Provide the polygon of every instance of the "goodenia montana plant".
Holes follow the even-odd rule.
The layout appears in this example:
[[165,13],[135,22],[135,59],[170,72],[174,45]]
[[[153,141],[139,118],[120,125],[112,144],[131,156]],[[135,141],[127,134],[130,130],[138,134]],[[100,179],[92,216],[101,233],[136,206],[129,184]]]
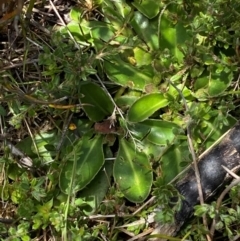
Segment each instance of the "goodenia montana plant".
[[[223,133],[234,125],[239,114],[236,105],[239,93],[239,46],[240,2],[220,0],[212,1],[161,1],[147,0],[123,1],[101,0],[81,1],[71,9],[67,25],[55,28],[47,44],[41,43],[42,47],[38,60],[42,81],[37,82],[37,92],[30,94],[21,92],[22,86],[15,81],[12,72],[8,72],[9,83],[3,81],[4,89],[17,96],[20,102],[8,103],[12,117],[8,120],[16,129],[20,127],[23,120],[28,116],[32,117],[51,116],[55,126],[48,129],[44,128],[38,133],[21,140],[16,146],[32,159],[36,168],[44,168],[45,177],[49,181],[47,190],[43,191],[37,184],[39,180],[33,183],[24,176],[28,189],[37,201],[39,213],[34,218],[34,229],[52,224],[58,232],[62,224],[77,210],[82,216],[91,214],[97,210],[104,199],[112,195],[112,188],[115,188],[117,199],[124,198],[133,203],[143,203],[151,194],[159,181],[162,186],[166,185],[181,172],[186,165],[192,162],[187,141],[186,130],[190,126],[192,142],[197,156],[213,144]],[[18,196],[12,192],[9,184],[6,199],[10,196],[17,205],[27,196],[24,187]],[[9,175],[17,182],[16,168],[9,169]],[[0,106],[0,115],[6,117],[6,110]],[[53,203],[61,203],[56,209]],[[26,81],[25,86],[33,84]],[[52,100],[64,100],[57,103]],[[62,206],[65,201],[68,207]],[[161,189],[157,194],[161,196]]]
[[[73,8],[70,13],[70,21],[66,27],[61,27],[56,34],[53,44],[55,44],[54,57],[50,57],[46,51],[41,57],[41,63],[45,65],[45,74],[50,75],[53,68],[47,65],[45,60],[55,58],[58,66],[62,66],[66,82],[74,83],[75,89],[74,94],[85,104],[82,108],[90,122],[104,123],[107,119],[111,119],[107,133],[98,131],[93,134],[95,128],[89,128],[90,134],[83,133],[83,137],[75,144],[81,154],[76,159],[76,166],[77,172],[75,178],[76,191],[83,189],[95,176],[104,164],[104,158],[110,157],[103,154],[106,144],[111,146],[114,142],[108,143],[108,135],[114,136],[114,140],[118,139],[118,144],[116,158],[113,162],[113,174],[115,182],[126,198],[134,202],[143,202],[148,196],[151,190],[154,172],[152,166],[161,164],[162,176],[167,183],[177,175],[185,164],[191,162],[184,132],[187,125],[191,125],[194,143],[197,152],[209,147],[217,138],[236,122],[229,112],[235,108],[232,103],[237,92],[232,90],[238,69],[236,55],[233,46],[237,44],[234,40],[234,31],[235,27],[230,17],[223,21],[222,16],[227,14],[220,11],[224,5],[229,13],[234,7],[222,1],[213,3],[207,1],[187,4],[180,1],[159,2],[153,1],[135,1],[131,3],[126,1],[98,1],[93,4],[103,14],[91,17],[92,12],[88,12],[80,7]],[[73,41],[57,46],[62,36],[71,37],[79,47],[67,54],[68,60],[58,57]],[[72,176],[67,177],[74,165],[68,159],[66,163],[70,169],[64,167],[59,182],[68,187]],[[66,69],[65,61],[69,64],[75,62],[74,68]],[[187,103],[188,110],[184,107],[183,97]],[[89,173],[89,177],[83,177],[84,173]],[[88,142],[82,140],[92,137]],[[239,7],[236,2],[235,10]],[[91,153],[86,154],[84,150]]]

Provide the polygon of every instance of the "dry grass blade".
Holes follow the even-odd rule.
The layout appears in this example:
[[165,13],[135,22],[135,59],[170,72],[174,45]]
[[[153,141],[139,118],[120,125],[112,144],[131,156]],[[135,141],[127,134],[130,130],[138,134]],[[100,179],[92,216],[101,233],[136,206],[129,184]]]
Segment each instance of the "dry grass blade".
[[1,0],[0,3],[0,14],[1,18],[0,20],[0,24],[4,24],[8,22],[17,15],[19,15],[21,12],[23,7],[24,1],[25,0]]

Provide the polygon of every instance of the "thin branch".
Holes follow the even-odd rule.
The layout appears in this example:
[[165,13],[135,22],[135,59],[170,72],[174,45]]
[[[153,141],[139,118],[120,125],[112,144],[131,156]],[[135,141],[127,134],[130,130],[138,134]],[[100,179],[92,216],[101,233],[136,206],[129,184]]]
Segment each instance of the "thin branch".
[[[62,24],[67,28],[66,24],[60,15],[54,4],[51,0],[49,0],[50,3],[55,13],[59,19]],[[80,51],[80,47],[79,45],[76,41],[72,34],[69,30],[68,27],[67,29],[67,31],[70,37],[73,41],[75,45],[75,47],[79,49]]]
[[[221,165],[224,170],[229,174],[236,179],[240,178],[239,177],[238,175],[231,170],[230,170],[226,167],[222,165]],[[238,166],[237,168],[239,168]],[[234,169],[235,169],[235,168],[234,167]]]
[[232,188],[240,183],[240,177],[236,178],[238,179],[233,180],[231,184],[230,185],[226,187],[219,197],[216,204],[216,214],[212,222],[211,228],[210,229],[210,233],[211,237],[213,237],[215,230],[216,225],[218,217],[219,217],[219,210],[223,200],[225,196],[231,189]]
[[[127,123],[127,122],[123,115],[121,110],[117,105],[113,98],[112,97],[103,83],[101,79],[98,75],[99,74],[95,74],[95,75],[97,78],[99,82],[103,88],[106,92],[109,97],[114,105],[114,109],[112,114],[110,118],[110,119],[114,120],[115,117],[116,119],[115,112],[116,110],[122,119],[123,120]],[[126,127],[127,129],[127,134],[129,134],[133,141],[135,146],[137,146],[136,141],[135,143],[135,139],[132,135],[131,132],[128,128],[129,127]]]
[[[186,127],[187,129],[187,138],[189,147],[193,161],[194,168],[197,184],[199,197],[200,203],[202,206],[204,203],[203,193],[201,184],[200,173],[198,168],[197,159],[194,149],[193,144],[191,132],[190,125],[188,122]],[[183,101],[185,108],[186,112],[190,111],[189,110],[185,97],[183,95],[181,90],[173,83],[169,80],[168,80],[171,85],[175,88],[181,97]],[[206,229],[208,230],[207,219],[205,213],[203,216],[203,223]],[[207,234],[206,236],[208,241],[210,241],[212,240],[210,236]],[[189,119],[191,119],[191,116],[188,114]]]

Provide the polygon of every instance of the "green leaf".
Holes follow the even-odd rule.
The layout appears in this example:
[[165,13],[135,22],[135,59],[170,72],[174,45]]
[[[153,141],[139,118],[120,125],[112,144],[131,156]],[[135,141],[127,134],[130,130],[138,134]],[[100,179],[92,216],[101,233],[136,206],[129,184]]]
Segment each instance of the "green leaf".
[[201,76],[199,76],[196,80],[194,84],[194,88],[195,90],[199,90],[206,87],[208,85],[209,79],[209,73],[206,71],[204,71]]
[[109,79],[110,79],[117,84],[122,85],[120,86],[128,87],[132,89],[140,90],[144,90],[144,89],[146,85],[147,84],[152,82],[153,73],[148,71],[145,72],[141,71],[136,67],[130,64],[125,62],[118,56],[119,57],[113,57],[113,55],[110,61],[105,61],[104,64],[104,69]]
[[83,109],[91,121],[100,121],[107,117],[109,117],[112,113],[114,109],[114,105],[112,101],[105,91],[102,88],[95,84],[90,82],[85,82],[80,88],[81,93],[84,97],[80,97],[83,104],[88,104],[83,106]]
[[159,45],[161,50],[168,49],[169,49],[171,54],[176,57],[179,62],[182,62],[184,55],[179,48],[179,46],[184,47],[186,46],[184,44],[186,40],[190,39],[190,37],[187,32],[183,24],[179,22],[174,23],[170,20],[171,18],[168,11],[166,11],[166,13],[162,16],[160,28],[160,34]]
[[86,209],[85,214],[89,214],[94,212],[98,207],[104,198],[110,185],[109,181],[111,178],[113,170],[113,162],[111,161],[106,161],[103,167],[96,176],[90,183],[87,187],[80,192],[78,197],[84,202],[89,205],[92,209],[89,213]]
[[69,194],[69,192],[76,192],[84,188],[88,184],[90,183],[100,170],[104,163],[103,146],[103,136],[96,136],[90,140],[86,137],[78,141],[75,145],[72,152],[65,156],[66,161],[62,169],[60,176],[59,182],[61,190],[65,193]]
[[129,4],[127,4],[125,0],[120,0],[116,1],[111,1],[113,5],[114,4],[115,15],[118,14],[124,19],[124,18],[128,17],[131,11],[131,6],[130,8]]
[[91,32],[93,38],[98,40],[100,39],[106,42],[112,39],[114,35],[114,33],[109,27],[106,23],[105,25],[107,26],[97,26],[98,25],[96,24],[100,22],[96,22],[92,23],[92,24],[96,23],[94,27],[92,27]]
[[162,108],[168,105],[168,101],[164,96],[163,94],[157,93],[153,93],[144,96],[137,100],[130,108],[128,114],[128,120],[131,122],[139,122],[145,120],[149,117],[155,112],[161,108]]
[[[54,143],[56,140],[56,134],[55,132],[52,132],[48,133],[41,133],[35,136],[34,141],[35,139],[35,143],[32,144],[32,149],[34,153],[38,154],[41,158],[42,164],[45,164],[50,163],[54,161],[52,157],[51,153],[46,147],[46,145],[54,144]],[[37,149],[37,150],[35,149],[36,147]],[[34,144],[36,145],[33,145]]]
[[236,119],[235,119],[229,115],[227,118],[227,120],[229,123],[228,127],[224,125],[222,128],[219,128],[214,122],[215,118],[211,118],[208,120],[206,120],[202,121],[201,125],[204,126],[201,128],[196,128],[196,130],[194,130],[194,134],[199,137],[203,136],[208,137],[204,140],[204,144],[207,149],[225,133],[232,127],[237,123]]
[[56,155],[54,151],[50,151],[47,147],[51,146],[53,150],[55,146],[59,141],[59,137],[56,132],[57,131],[50,131],[48,132],[41,132],[32,138],[33,137],[27,137],[17,144],[16,147],[23,152],[26,156],[30,156],[31,158],[38,157],[42,163],[43,164],[54,162],[52,156]]
[[116,182],[126,198],[132,202],[138,203],[139,202],[143,202],[148,196],[151,189],[152,181],[153,178],[150,163],[145,153],[137,150],[134,144],[129,142],[124,139],[120,139],[120,148],[116,159],[114,163],[113,174]]
[[138,36],[144,40],[143,42],[150,48],[153,50],[158,50],[159,48],[159,42],[157,32],[158,34],[157,25],[157,19],[155,20],[150,20],[142,14],[140,12],[136,11],[135,13],[134,11],[134,16],[130,22],[133,28],[136,32]]
[[223,93],[227,88],[230,84],[233,79],[233,73],[231,72],[227,73],[223,71],[222,71],[219,73],[217,73],[217,69],[215,67],[211,72],[211,74],[209,80],[208,92],[211,97],[213,96],[217,96]]
[[119,107],[123,107],[122,108],[131,106],[139,97],[136,96],[124,95],[116,99],[116,103]]
[[188,146],[187,141],[181,143],[173,145],[165,152],[161,160],[162,166],[162,171],[164,179],[166,184],[170,182],[174,177],[181,172],[184,167],[180,166],[181,162],[184,162],[191,163],[190,155]]
[[80,8],[75,8],[73,7],[70,11],[69,16],[70,14],[70,18],[76,22],[79,22],[81,18],[81,13],[79,9]]
[[[193,93],[192,92],[192,91],[185,86],[182,85],[184,84],[180,84],[176,86],[179,89],[177,90],[181,90],[182,95],[186,98],[191,97]],[[179,98],[179,93],[174,86],[170,85],[167,93],[168,96],[171,96],[172,99],[176,99]]]
[[145,15],[147,18],[151,19],[155,17],[156,17],[159,12],[160,5],[160,1],[150,0],[144,1],[139,2],[141,3],[135,2],[133,2],[132,5],[138,9],[138,11]]
[[7,114],[5,109],[4,109],[2,105],[0,105],[0,116],[6,116],[6,114]]
[[197,205],[193,208],[195,209],[194,215],[200,217],[208,212],[209,212],[209,206],[206,204],[202,204],[204,205]]
[[71,21],[66,27],[62,27],[60,31],[61,31],[62,34],[64,34],[68,35],[68,31],[70,31],[75,40],[80,43],[86,46],[90,45],[90,43],[94,40],[92,40],[90,32],[90,28],[88,27],[86,22],[82,21],[81,20],[81,25],[79,22]]
[[161,145],[156,145],[150,142],[146,139],[145,139],[141,141],[141,145],[142,143],[144,153],[148,154],[147,155],[147,156],[151,156],[151,161],[157,161],[157,163],[160,159],[166,147]]
[[[158,145],[166,145],[171,142],[172,142],[176,134],[174,134],[180,127],[174,123],[165,121],[150,119],[140,123],[136,123],[131,130],[134,133],[138,133],[137,136],[141,139],[145,137],[152,143]],[[174,132],[172,131],[175,130]]]
[[142,48],[137,47],[133,49],[134,53],[134,57],[136,61],[136,64],[137,66],[150,65],[153,60],[153,56],[148,52]]
[[26,138],[21,141],[22,142],[17,143],[16,147],[23,152],[26,156],[30,156],[32,157],[34,153],[33,152],[32,146],[33,142],[31,137],[26,137]]
[[106,42],[107,42],[113,39],[114,35],[114,30],[109,23],[105,22],[95,21],[94,20],[89,22],[85,25],[91,30],[91,35],[94,41],[93,42],[95,46],[95,48],[101,51],[102,48],[106,46]]
[[49,216],[50,215],[50,211],[53,205],[53,199],[51,199],[51,200],[47,202],[42,205],[37,205],[37,208],[36,206],[38,213],[39,211],[39,215],[40,215],[46,220]]
[[124,23],[126,16],[128,17],[130,15],[131,7],[127,4],[126,4],[124,0],[115,1],[109,0],[104,0],[102,9],[104,16],[104,20],[112,26],[117,31],[121,29]]

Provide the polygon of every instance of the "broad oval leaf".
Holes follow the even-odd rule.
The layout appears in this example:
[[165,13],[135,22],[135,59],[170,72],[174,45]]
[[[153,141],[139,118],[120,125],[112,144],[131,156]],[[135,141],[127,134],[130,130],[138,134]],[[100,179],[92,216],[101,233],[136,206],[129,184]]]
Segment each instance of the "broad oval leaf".
[[94,212],[98,207],[104,198],[110,185],[109,178],[110,180],[112,175],[113,169],[113,162],[111,161],[106,161],[104,165],[93,180],[91,181],[89,185],[80,192],[78,196],[80,199],[91,207],[91,210],[84,210],[85,214],[89,214]]
[[146,84],[151,83],[152,81],[153,76],[153,72],[152,72],[148,70],[144,71],[140,71],[137,67],[125,62],[119,57],[111,57],[111,61],[105,61],[104,64],[104,69],[109,79],[110,79],[117,84],[122,85],[120,86],[128,87],[132,89],[140,90],[144,90]]
[[116,103],[118,106],[118,107],[122,108],[131,106],[139,97],[135,96],[131,96],[123,95],[116,99]]
[[70,15],[71,20],[74,20],[75,22],[79,22],[79,21],[81,18],[81,14],[82,14],[80,10],[81,9],[75,8],[73,7],[70,11],[69,15]]
[[83,109],[89,118],[90,119],[95,122],[100,121],[107,117],[111,115],[114,109],[114,105],[112,101],[105,91],[102,88],[95,84],[90,82],[85,82],[81,87],[81,94],[84,96],[80,97],[81,101],[84,105],[83,104]]
[[64,35],[69,33],[67,32],[70,31],[72,35],[76,40],[78,42],[86,46],[86,45],[88,46],[91,41],[92,43],[92,40],[89,27],[88,26],[87,27],[85,22],[83,23],[81,23],[81,27],[79,26],[79,22],[71,21],[68,25],[60,28],[60,32]]
[[110,2],[111,2],[112,6],[114,10],[113,14],[116,16],[118,14],[120,15],[116,17],[122,17],[123,19],[127,17],[128,17],[131,12],[131,6],[129,6],[129,4],[124,0],[118,0],[118,1],[108,1],[107,5],[108,3],[108,6]]
[[151,156],[151,161],[155,162],[159,162],[160,159],[166,149],[166,146],[158,145],[156,145],[150,142],[146,139],[145,139],[141,141],[141,145],[143,146],[143,151],[149,156]]
[[228,87],[231,83],[232,79],[233,81],[233,76],[232,72],[227,73],[223,71],[219,73],[217,73],[217,69],[216,68],[212,68],[214,69],[211,74],[210,77],[209,83],[208,92],[211,97],[213,96],[217,96],[223,93]]
[[96,175],[104,164],[103,145],[103,136],[96,136],[90,140],[86,137],[77,142],[70,154],[66,155],[66,161],[63,167],[60,175],[59,184],[62,191],[67,194],[76,192],[82,189],[93,180]]
[[170,146],[166,151],[162,157],[161,160],[162,165],[161,166],[164,180],[166,184],[170,182],[174,178],[182,171],[184,167],[180,165],[182,162],[191,163],[191,157],[190,155],[188,146],[186,141],[180,143]]
[[[168,49],[169,49],[171,54],[177,58],[179,62],[182,62],[184,55],[180,49],[179,47],[180,45],[182,49],[187,48],[185,44],[186,40],[190,40],[190,36],[187,32],[186,28],[185,27],[181,22],[177,22],[177,23],[172,20],[171,15],[168,11],[165,11],[161,19],[159,45],[161,50]],[[179,15],[184,14],[184,12],[181,12],[174,7],[172,7],[176,9],[172,11],[178,12]]]
[[135,203],[143,202],[146,199],[150,192],[153,178],[151,167],[147,155],[143,152],[138,151],[134,144],[129,142],[123,138],[120,141],[120,148],[116,159],[114,163],[113,172],[114,178],[120,189],[128,200]]
[[162,108],[168,105],[168,101],[164,96],[163,94],[157,93],[153,93],[144,96],[137,100],[130,108],[128,114],[128,120],[132,122],[139,122],[145,120],[149,117],[155,112],[161,108]]
[[39,161],[40,160],[43,165],[48,164],[54,161],[52,157],[56,154],[51,150],[51,148],[55,150],[54,146],[59,142],[59,138],[61,138],[57,135],[56,131],[50,131],[48,132],[41,132],[33,137],[27,137],[17,144],[16,147],[20,150],[27,156],[31,156],[31,158],[35,158],[37,156]]
[[152,62],[154,58],[154,56],[152,55],[147,51],[142,48],[138,47],[137,47],[133,49],[134,53],[134,57],[136,61],[136,65],[138,66],[151,65]]
[[140,12],[150,19],[156,17],[159,12],[160,5],[160,1],[150,0],[146,1],[141,1],[140,3],[136,2],[133,2],[132,5],[137,8],[139,12]]
[[[53,144],[56,139],[56,133],[52,132],[48,133],[41,133],[35,136],[35,143],[36,144],[32,145],[33,152],[37,153],[41,158],[42,164],[48,164],[54,161],[52,157],[52,152],[47,149],[46,146],[50,144]],[[37,150],[35,149],[37,146]]]
[[158,34],[157,36],[158,31],[157,26],[158,26],[158,22],[157,18],[150,20],[142,14],[140,12],[136,11],[130,23],[131,25],[138,35],[138,37],[142,38],[149,48],[153,50],[158,50],[159,48],[159,43]]
[[170,122],[159,120],[150,119],[139,123],[134,124],[134,125],[129,127],[134,134],[135,135],[139,138],[141,139],[145,137],[147,140],[154,144],[159,145],[167,145],[167,144],[172,142],[174,139],[176,135],[175,133],[180,130],[180,128],[177,124]]

